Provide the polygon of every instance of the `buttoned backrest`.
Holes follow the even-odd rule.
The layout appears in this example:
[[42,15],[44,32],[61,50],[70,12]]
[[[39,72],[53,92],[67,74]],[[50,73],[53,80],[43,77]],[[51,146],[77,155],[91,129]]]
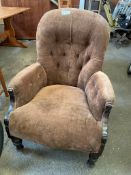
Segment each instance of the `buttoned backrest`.
[[58,84],[62,84],[82,87],[83,85],[96,70],[101,70],[104,54],[109,38],[108,25],[104,18],[101,16],[92,12],[85,10],[73,9],[60,9],[52,10],[46,13],[42,18],[39,23],[37,31],[37,55],[38,61],[44,68],[47,74],[47,85]]

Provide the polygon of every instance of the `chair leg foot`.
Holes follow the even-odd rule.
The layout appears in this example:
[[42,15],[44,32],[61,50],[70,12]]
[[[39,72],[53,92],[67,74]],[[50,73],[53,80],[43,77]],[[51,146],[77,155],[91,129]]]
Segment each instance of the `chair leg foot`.
[[98,153],[90,153],[89,156],[89,160],[88,158],[87,163],[88,167],[92,168],[93,167],[94,167],[96,162],[98,159],[102,154],[104,150],[104,149],[107,139],[102,139],[101,144],[101,145],[100,149]]
[[11,137],[11,139],[13,143],[17,150],[21,150],[25,147],[24,146],[22,143],[22,139],[20,139],[15,137]]
[[90,153],[89,155],[89,159],[87,161],[87,166],[91,168],[92,168],[96,165],[95,164],[99,157],[100,156],[99,153]]

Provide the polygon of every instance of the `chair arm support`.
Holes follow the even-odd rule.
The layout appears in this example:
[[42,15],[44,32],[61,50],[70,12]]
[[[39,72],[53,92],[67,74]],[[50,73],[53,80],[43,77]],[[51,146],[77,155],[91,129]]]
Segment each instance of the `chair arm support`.
[[10,113],[14,111],[15,103],[15,99],[14,92],[12,88],[9,88],[8,91],[10,97],[10,101],[7,113],[5,115],[4,122],[6,131],[9,138],[11,138],[11,136],[9,130],[9,125]]
[[107,75],[100,71],[99,71],[95,73],[94,73],[90,78],[85,88],[85,92],[86,94],[89,107],[92,114],[96,120],[100,121],[102,118],[103,113],[105,109],[105,105],[108,104],[113,105],[115,97],[113,88],[111,83]]
[[38,63],[35,63],[27,67],[21,71],[13,78],[9,84],[9,89],[12,89],[15,97],[15,106],[16,108],[25,104],[29,102],[36,94],[42,87],[46,86],[47,82],[47,76],[45,71],[43,67]]
[[107,102],[105,105],[105,107],[102,117],[102,139],[106,142],[108,135],[108,121],[109,115],[111,111],[112,107],[112,104]]

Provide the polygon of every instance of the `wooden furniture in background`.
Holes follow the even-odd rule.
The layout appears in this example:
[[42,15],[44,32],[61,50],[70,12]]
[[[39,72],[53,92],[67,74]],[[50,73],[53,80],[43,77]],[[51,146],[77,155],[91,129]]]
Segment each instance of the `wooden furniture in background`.
[[[5,82],[1,68],[0,69],[0,80],[1,84],[7,98],[9,96],[6,86]],[[0,92],[0,96],[1,94],[3,92]]]
[[11,22],[12,16],[16,15],[25,11],[29,10],[29,8],[25,8],[13,7],[0,7],[0,19],[3,19],[4,23],[4,32],[2,33],[0,33],[0,46],[12,46],[23,47],[27,47],[21,42],[16,40],[15,35],[15,31]]
[[72,6],[72,1],[70,0],[58,0],[58,4],[59,8],[71,8]]
[[14,7],[12,6],[19,7],[28,7],[31,9],[25,13],[21,14],[18,15],[13,17],[12,22],[13,25],[16,33],[16,38],[21,39],[35,39],[36,37],[36,31],[38,23],[40,19],[43,15],[46,12],[55,7],[53,6],[52,8],[51,5],[50,0],[1,0],[2,7],[3,6],[7,6]]
[[75,8],[79,8],[79,6],[80,0],[72,0],[72,7]]
[[[2,7],[3,6],[7,6],[14,7],[12,6],[19,7],[30,7],[30,10],[25,13],[27,14],[21,14],[13,17],[12,23],[14,27],[16,34],[16,38],[21,39],[35,39],[36,37],[36,32],[37,26],[41,17],[43,16],[43,14],[50,10],[58,8],[58,7],[48,0],[1,0]],[[78,8],[79,6],[79,0],[72,0],[72,7],[74,7]]]

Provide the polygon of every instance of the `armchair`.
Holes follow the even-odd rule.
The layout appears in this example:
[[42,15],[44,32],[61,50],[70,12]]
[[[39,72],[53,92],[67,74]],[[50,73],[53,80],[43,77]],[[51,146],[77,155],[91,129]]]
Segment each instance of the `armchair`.
[[101,16],[92,12],[76,9],[56,9],[45,14],[40,21],[37,31],[36,39],[37,55],[37,62],[23,70],[12,79],[9,85],[9,92],[11,101],[8,113],[5,117],[5,124],[7,133],[13,142],[15,146],[19,149],[23,148],[22,139],[27,139],[41,144],[45,144],[51,147],[56,148],[89,152],[88,164],[93,165],[102,153],[107,139],[107,122],[114,100],[114,92],[109,78],[101,71],[105,52],[109,38],[108,25],[104,18]]

